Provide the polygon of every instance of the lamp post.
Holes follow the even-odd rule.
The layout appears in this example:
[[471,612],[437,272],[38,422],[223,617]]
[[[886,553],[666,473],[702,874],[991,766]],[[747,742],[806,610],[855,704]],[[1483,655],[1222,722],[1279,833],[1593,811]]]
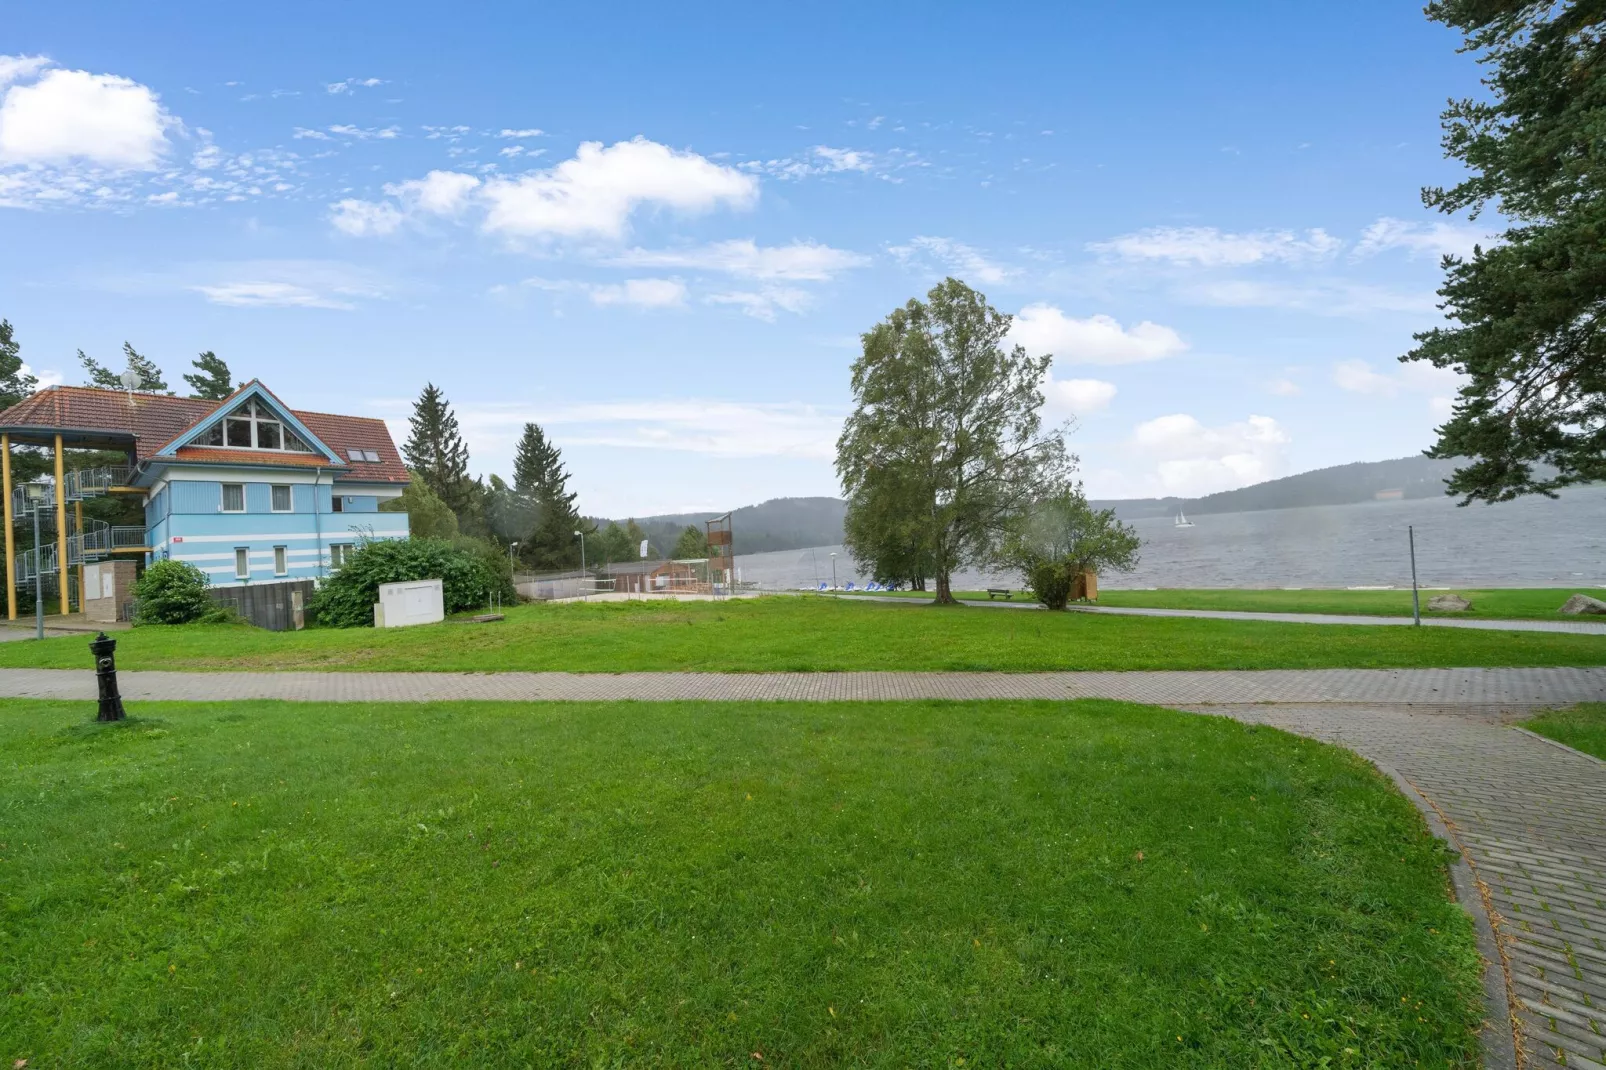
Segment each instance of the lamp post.
[[580,540],[581,549],[582,581],[586,581],[585,547],[583,531],[577,531],[573,532]]
[[509,549],[510,571],[514,566],[514,553],[516,549],[520,544],[518,541],[514,541],[509,544]]
[[835,551],[830,554],[832,570],[832,589],[834,593],[837,589],[836,559],[838,555]]
[[35,594],[36,638],[43,639],[44,635],[42,575],[42,549],[40,539],[39,511],[44,498],[44,484],[31,482],[24,485],[24,496],[28,500],[33,521],[33,550],[35,570]]

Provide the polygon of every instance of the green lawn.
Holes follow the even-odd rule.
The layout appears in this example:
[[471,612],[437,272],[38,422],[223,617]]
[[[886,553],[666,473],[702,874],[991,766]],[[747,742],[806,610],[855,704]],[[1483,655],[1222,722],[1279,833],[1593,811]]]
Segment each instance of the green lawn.
[[[1410,617],[1412,612],[1411,590],[1363,591],[1320,589],[1291,590],[1271,589],[1176,589],[1138,590],[1101,589],[1098,605],[1124,607],[1393,616]],[[1423,616],[1504,619],[1591,620],[1587,617],[1564,616],[1557,611],[1574,592],[1606,600],[1606,591],[1596,587],[1433,591],[1421,592]],[[1470,600],[1473,608],[1464,612],[1434,612],[1427,609],[1429,599],[1450,592]],[[956,592],[956,597],[987,601],[986,591]],[[931,592],[898,592],[898,597],[931,599]],[[1013,601],[1030,601],[1030,595],[1015,591]]]
[[1538,717],[1523,723],[1523,727],[1606,761],[1606,703],[1588,703],[1565,709],[1547,712]]
[[[117,660],[121,668],[193,670],[260,669],[464,671],[553,670],[600,672],[667,670],[740,671],[951,670],[989,671],[1466,666],[1606,665],[1606,637],[1442,629],[1312,625],[931,607],[797,596],[718,602],[626,602],[522,606],[509,610],[503,622],[481,625],[455,623],[378,631],[368,628],[275,633],[239,626],[145,627],[118,634]],[[86,636],[0,643],[0,666],[90,667]]]
[[1446,855],[1407,800],[1356,755],[1266,728],[1119,703],[834,704],[139,704],[123,725],[94,726],[90,703],[0,702],[0,1058],[39,1067],[638,1066],[1476,1066],[1480,971],[1468,917],[1447,899]]

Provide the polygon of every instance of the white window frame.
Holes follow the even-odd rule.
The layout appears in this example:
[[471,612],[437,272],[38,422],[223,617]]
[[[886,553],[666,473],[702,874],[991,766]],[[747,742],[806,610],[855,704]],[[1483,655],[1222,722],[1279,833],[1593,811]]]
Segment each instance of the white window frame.
[[279,577],[288,576],[288,562],[287,547],[283,545],[275,545],[273,549],[273,558],[274,576]]
[[[292,485],[284,484],[270,484],[270,511],[276,513],[288,513],[294,511],[294,498]],[[274,504],[277,493],[281,488],[284,492],[288,503],[285,508],[281,509]]]
[[[221,483],[220,488],[220,512],[229,513],[245,513],[247,509],[247,500],[245,484],[241,483]],[[240,508],[231,510],[228,505],[228,491],[230,487],[238,488],[240,496]]]
[[336,494],[331,497],[332,507],[332,512],[344,513],[344,496]]
[[[244,403],[224,416],[195,440],[192,445],[231,449],[249,449],[280,453],[315,454],[319,452],[271,409],[256,399],[249,399]],[[231,445],[228,440],[228,426],[231,421],[246,422],[250,427],[250,444]],[[272,424],[278,428],[279,446],[264,446],[259,444],[259,428],[265,424]],[[304,449],[293,449],[285,446],[289,438],[294,438]]]
[[235,578],[239,580],[250,580],[249,547],[235,547]]
[[330,543],[330,569],[338,569],[344,566],[356,545],[352,543]]

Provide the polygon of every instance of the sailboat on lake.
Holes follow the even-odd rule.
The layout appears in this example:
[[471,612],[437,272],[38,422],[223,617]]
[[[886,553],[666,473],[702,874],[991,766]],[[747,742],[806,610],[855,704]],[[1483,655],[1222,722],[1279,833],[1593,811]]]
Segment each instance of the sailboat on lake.
[[1184,512],[1180,509],[1175,519],[1174,526],[1178,528],[1190,528],[1196,525],[1187,519]]

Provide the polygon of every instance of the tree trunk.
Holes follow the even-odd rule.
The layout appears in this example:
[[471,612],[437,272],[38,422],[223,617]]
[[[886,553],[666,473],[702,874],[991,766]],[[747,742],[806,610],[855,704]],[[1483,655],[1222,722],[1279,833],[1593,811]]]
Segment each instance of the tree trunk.
[[950,577],[948,571],[939,569],[936,578],[936,592],[935,603],[940,604],[957,604],[951,592],[950,585]]

